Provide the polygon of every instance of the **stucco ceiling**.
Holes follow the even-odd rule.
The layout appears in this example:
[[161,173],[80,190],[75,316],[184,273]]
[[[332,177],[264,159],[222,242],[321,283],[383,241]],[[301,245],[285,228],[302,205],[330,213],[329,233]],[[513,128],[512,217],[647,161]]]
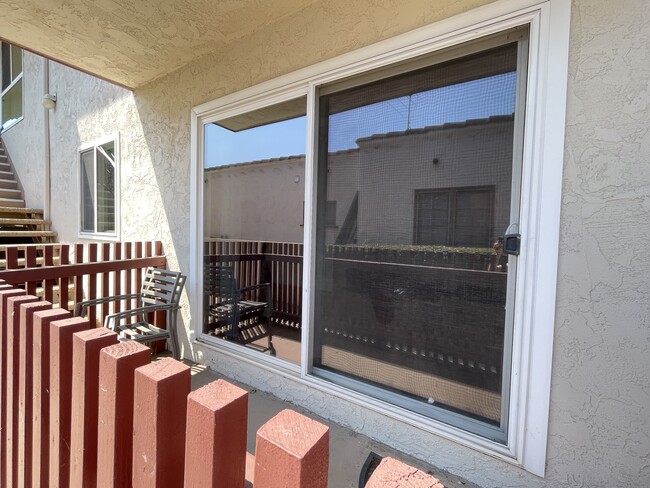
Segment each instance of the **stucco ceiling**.
[[299,11],[316,0],[42,0],[0,0],[0,38],[61,62],[127,87],[135,88],[173,71],[210,52],[222,47]]

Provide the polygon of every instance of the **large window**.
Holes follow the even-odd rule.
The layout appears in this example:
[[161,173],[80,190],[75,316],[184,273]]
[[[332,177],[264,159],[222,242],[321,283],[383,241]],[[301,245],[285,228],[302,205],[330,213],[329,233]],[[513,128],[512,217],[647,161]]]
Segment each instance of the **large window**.
[[14,124],[22,118],[23,114],[23,73],[22,50],[12,45],[2,42],[1,47],[2,81],[2,86],[0,106],[1,116],[1,129],[4,130]]
[[116,212],[117,172],[116,141],[112,139],[105,142],[94,144],[80,150],[80,233],[85,234],[92,234],[116,236]]
[[[502,45],[417,68],[382,77],[351,79],[324,87],[319,101],[318,208],[325,218],[316,220],[316,277],[313,356],[316,375],[433,417],[506,441],[507,409],[501,404],[510,384],[503,372],[510,360],[508,338],[514,302],[507,280],[516,280],[516,259],[512,255],[505,274],[492,268],[494,247],[512,222],[519,223],[519,183],[521,155],[513,149],[521,146],[521,131],[514,128],[523,121],[516,101],[525,95],[517,60],[526,56],[525,30]],[[327,227],[327,204],[334,199],[354,208],[353,234],[344,241]]]
[[[442,24],[300,71],[195,108],[196,203],[193,269],[199,277],[194,287],[193,317],[202,317],[195,329],[200,352],[246,358],[244,369],[258,361],[266,371],[293,372],[297,382],[342,397],[351,402],[496,455],[517,460],[533,472],[543,474],[553,329],[547,312],[554,302],[562,153],[564,99],[544,96],[551,83],[555,91],[566,84],[566,46],[556,39],[567,37],[566,9],[546,10],[550,3],[531,3],[524,13],[519,2],[497,2],[502,9],[497,21],[484,10],[471,14],[463,30],[456,23]],[[277,346],[286,340],[295,342],[283,352]]]

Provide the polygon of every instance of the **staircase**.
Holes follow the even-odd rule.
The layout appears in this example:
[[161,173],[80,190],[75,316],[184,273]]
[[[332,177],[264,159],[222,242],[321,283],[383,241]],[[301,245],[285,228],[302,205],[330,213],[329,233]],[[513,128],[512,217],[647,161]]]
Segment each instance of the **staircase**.
[[38,209],[25,208],[25,202],[14,171],[2,139],[0,137],[0,246],[8,244],[46,243],[54,242],[57,234],[50,230],[50,222],[43,219],[43,211]]

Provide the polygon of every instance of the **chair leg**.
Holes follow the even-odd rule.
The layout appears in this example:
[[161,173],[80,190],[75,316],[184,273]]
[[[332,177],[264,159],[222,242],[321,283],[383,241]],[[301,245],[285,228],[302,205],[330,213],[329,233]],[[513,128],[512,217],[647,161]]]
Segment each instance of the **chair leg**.
[[176,313],[174,313],[169,322],[170,326],[169,334],[170,336],[170,341],[172,352],[173,358],[180,361],[180,349],[177,338],[176,333]]

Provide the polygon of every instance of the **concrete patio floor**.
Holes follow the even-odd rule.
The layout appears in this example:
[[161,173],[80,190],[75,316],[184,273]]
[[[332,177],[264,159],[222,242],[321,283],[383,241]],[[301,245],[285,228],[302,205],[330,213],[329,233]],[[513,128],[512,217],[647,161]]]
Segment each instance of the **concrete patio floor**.
[[270,394],[253,389],[248,386],[232,380],[201,365],[195,364],[189,364],[192,368],[192,389],[197,389],[217,379],[224,379],[248,391],[249,395],[248,430],[247,451],[253,455],[255,451],[255,434],[262,425],[281,411],[288,408],[295,410],[330,427],[330,447],[329,488],[355,488],[359,486],[359,477],[361,469],[369,454],[373,452],[383,457],[390,456],[416,467],[435,476],[447,487],[454,487],[461,486],[469,488],[479,488],[474,484],[426,464],[358,433],[315,415],[305,409],[282,400]]

